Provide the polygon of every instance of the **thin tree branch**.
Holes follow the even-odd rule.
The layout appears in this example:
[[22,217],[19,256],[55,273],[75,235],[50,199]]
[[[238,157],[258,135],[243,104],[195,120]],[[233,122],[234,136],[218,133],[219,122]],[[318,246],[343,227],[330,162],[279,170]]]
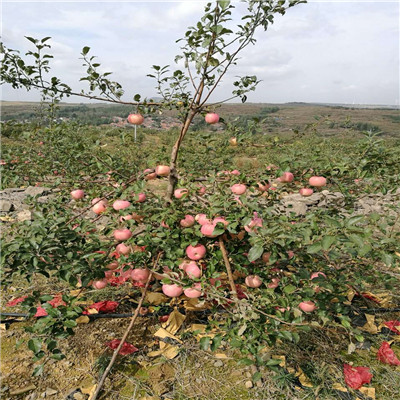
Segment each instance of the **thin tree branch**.
[[228,255],[222,238],[220,235],[219,239],[219,243],[222,253],[224,261],[228,276],[228,278],[231,288],[231,290],[236,298],[238,297],[238,296],[235,283],[233,277],[232,270],[229,262]]
[[[121,349],[139,314],[139,311],[143,303],[150,282],[153,277],[153,273],[151,271],[146,282],[146,284],[141,297],[137,306],[134,314],[120,342],[119,346],[115,349],[112,357],[109,364],[103,374],[96,388],[96,390],[89,400],[96,400],[103,386],[105,381],[115,362],[119,352]],[[159,252],[153,265],[153,270],[156,266],[161,256],[162,252]]]

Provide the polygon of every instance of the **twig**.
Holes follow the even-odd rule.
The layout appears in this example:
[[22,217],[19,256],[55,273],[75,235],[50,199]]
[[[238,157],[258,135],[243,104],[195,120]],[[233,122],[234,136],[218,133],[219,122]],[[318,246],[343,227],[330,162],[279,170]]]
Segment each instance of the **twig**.
[[222,237],[220,235],[219,240],[219,242],[223,257],[228,276],[229,284],[230,282],[231,289],[235,297],[238,298],[235,282],[234,281],[232,272],[227,253]]
[[[129,325],[126,330],[121,340],[119,346],[115,350],[111,359],[99,382],[93,395],[89,400],[96,400],[104,384],[105,380],[112,368],[115,362],[119,352],[121,349],[139,314],[139,311],[143,303],[150,282],[153,276],[153,272],[150,272],[149,276],[146,282],[146,284],[141,297]],[[155,261],[153,265],[153,270],[157,264],[162,254],[163,253],[159,252]]]

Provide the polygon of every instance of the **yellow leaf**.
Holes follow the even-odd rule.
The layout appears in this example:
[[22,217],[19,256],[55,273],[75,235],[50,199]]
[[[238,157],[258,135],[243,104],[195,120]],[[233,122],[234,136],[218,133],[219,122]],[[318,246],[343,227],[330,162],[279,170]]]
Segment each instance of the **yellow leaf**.
[[89,314],[98,314],[99,312],[98,310],[93,308],[90,308],[86,310]]
[[227,359],[228,357],[226,354],[222,353],[217,353],[213,356],[215,356],[215,358],[220,359]]
[[286,367],[286,357],[283,355],[274,355],[273,354],[272,359],[281,360],[281,363],[280,361],[279,366],[284,367],[282,368]]
[[199,333],[205,333],[205,332],[207,325],[203,324],[192,324],[190,329],[192,332],[199,331],[201,332]]
[[0,329],[3,330],[7,330],[8,327],[7,326],[5,323],[1,323],[0,325]]
[[165,357],[168,359],[172,359],[176,357],[178,355],[179,349],[177,346],[169,345],[171,344],[166,344],[166,345],[163,349],[155,351],[149,352],[148,355],[150,357],[164,356]]
[[156,306],[164,303],[168,301],[168,297],[161,293],[157,292],[147,292],[145,297],[145,301],[150,304],[152,305],[156,305]]
[[310,380],[301,369],[300,367],[298,370],[298,375],[297,375],[302,386],[307,387],[313,387],[313,385]]
[[153,335],[160,338],[165,338],[167,337],[175,340],[179,342],[179,343],[183,343],[182,342],[179,338],[175,336],[165,329],[163,328],[161,328]]
[[342,392],[348,392],[348,389],[340,384],[341,383],[334,383],[332,386],[333,389],[338,390]]
[[[80,389],[83,394],[88,394],[90,395],[93,390],[93,394],[95,390],[97,386],[98,385],[89,385],[91,386],[81,387]],[[93,389],[94,387],[94,391]]]
[[164,323],[161,326],[166,329],[169,333],[174,334],[179,330],[183,323],[186,317],[186,316],[182,314],[176,309],[174,309],[174,311],[170,313],[168,320]]
[[354,289],[350,289],[347,293],[347,298],[349,302],[350,300],[350,303],[353,299],[356,293]]
[[94,394],[97,388],[97,384],[95,384],[91,389],[90,393],[89,394],[89,398],[88,400],[94,399],[93,398]]
[[185,300],[183,304],[184,304],[184,308],[189,311],[201,311],[210,308],[209,303],[208,305],[205,301],[201,301],[201,303],[198,298],[194,298],[186,300]]
[[70,293],[70,295],[75,297],[79,297],[80,293],[81,295],[83,291],[81,290],[83,289],[74,289],[76,290],[71,290]]
[[90,319],[87,315],[83,315],[79,317],[75,320],[78,324],[85,324],[89,323]]
[[375,399],[375,388],[371,387],[362,387],[358,390],[364,395],[367,396],[372,399]]
[[375,324],[375,317],[376,316],[372,315],[365,314],[366,319],[367,321],[365,325],[359,328],[362,330],[368,332],[372,334],[376,334],[378,332],[378,328]]

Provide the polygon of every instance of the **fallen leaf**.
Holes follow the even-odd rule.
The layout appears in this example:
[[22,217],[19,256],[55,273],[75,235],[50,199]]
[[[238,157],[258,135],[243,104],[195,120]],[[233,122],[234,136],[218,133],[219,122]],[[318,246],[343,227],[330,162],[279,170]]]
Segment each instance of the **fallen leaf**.
[[197,298],[193,298],[191,299],[185,300],[183,304],[185,309],[189,311],[201,311],[210,308],[210,305],[208,304],[204,301],[199,301],[199,299]]
[[0,324],[0,329],[3,330],[7,330],[8,328],[7,324],[3,323]]
[[348,346],[348,351],[347,349],[348,354],[352,354],[356,349],[356,345],[354,343],[350,343]]
[[186,317],[186,316],[182,314],[176,309],[174,309],[174,311],[170,313],[168,320],[164,323],[163,322],[162,327],[168,331],[169,333],[174,334],[179,330],[183,323]]
[[[124,342],[119,352],[120,355],[128,355],[138,351],[138,348],[127,342]],[[113,350],[117,349],[121,341],[119,339],[115,339],[111,341],[107,343],[106,342],[106,346]]]
[[311,381],[305,373],[299,367],[298,372],[300,373],[297,375],[299,380],[302,385],[302,386],[307,387],[313,387],[313,385]]
[[346,384],[350,387],[354,389],[358,389],[365,384],[370,382],[373,376],[370,372],[370,368],[361,366],[357,367],[353,367],[345,363],[343,366],[343,371]]
[[348,389],[340,384],[341,383],[334,383],[332,386],[333,389],[343,392],[348,392]]
[[[175,340],[179,342],[179,343],[183,343],[179,338],[175,336],[164,328],[161,328],[153,335],[160,338],[165,338],[167,337]],[[160,344],[161,346],[161,343]]]
[[172,359],[176,357],[177,356],[179,352],[179,348],[177,346],[169,345],[171,344],[166,344],[166,346],[162,349],[155,351],[149,352],[147,355],[150,357],[164,356],[165,357],[168,359]]
[[79,317],[75,320],[78,324],[86,324],[90,322],[90,318],[86,315],[83,315]]
[[16,305],[24,301],[28,296],[21,296],[23,297],[19,297],[12,300],[5,304],[6,307],[11,307]]
[[226,354],[222,353],[216,353],[214,356],[215,358],[220,359],[227,359],[228,357]]
[[359,328],[361,329],[361,330],[374,334],[378,333],[378,328],[375,324],[375,317],[374,315],[364,314],[366,318],[367,321],[365,325]]
[[149,303],[151,305],[156,305],[156,306],[167,302],[168,301],[168,297],[161,293],[157,292],[147,292],[145,298],[145,302]]
[[400,365],[400,361],[397,357],[394,352],[391,348],[389,343],[385,341],[386,342],[383,342],[377,353],[377,359],[383,363],[391,365]]
[[[367,396],[372,399],[375,399],[375,388],[371,387],[361,387],[359,390],[363,395]],[[363,400],[365,399],[364,397]]]
[[272,359],[281,360],[281,363],[280,361],[279,366],[284,367],[282,368],[286,367],[286,357],[283,355],[274,355],[271,357]]
[[42,307],[37,307],[36,312],[34,316],[35,317],[43,317],[48,315],[48,314],[44,308]]
[[393,332],[397,334],[398,335],[400,335],[400,321],[396,320],[390,320],[392,321],[387,321],[383,322],[383,325]]

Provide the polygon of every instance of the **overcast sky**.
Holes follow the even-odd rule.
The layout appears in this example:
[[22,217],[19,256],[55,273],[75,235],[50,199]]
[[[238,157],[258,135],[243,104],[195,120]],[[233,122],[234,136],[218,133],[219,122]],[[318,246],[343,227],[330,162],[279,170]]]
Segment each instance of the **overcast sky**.
[[[399,1],[313,1],[292,8],[283,17],[279,16],[267,32],[257,31],[257,45],[247,49],[236,67],[231,70],[212,100],[218,101],[230,96],[232,89],[231,82],[235,75],[256,75],[262,81],[255,92],[249,94],[248,101],[275,103],[294,102],[314,102],[399,105]],[[121,83],[127,94],[123,98],[129,101],[136,92],[149,97],[156,96],[153,80],[146,77],[152,64],[162,65],[173,64],[175,55],[179,53],[179,45],[174,41],[183,36],[187,27],[196,23],[201,17],[205,2],[199,1],[131,1],[117,2],[81,1],[23,2],[2,0],[2,40],[7,47],[25,52],[32,48],[24,36],[39,38],[51,36],[52,53],[55,57],[52,74],[57,76],[77,89],[84,88],[78,79],[85,73],[79,54],[83,46],[89,46],[102,64],[103,71],[114,71],[112,78]],[[2,99],[19,101],[40,99],[37,93],[13,90],[10,86],[4,85],[2,89]],[[239,10],[244,4],[233,2]],[[76,98],[71,98],[67,101],[81,102]]]

